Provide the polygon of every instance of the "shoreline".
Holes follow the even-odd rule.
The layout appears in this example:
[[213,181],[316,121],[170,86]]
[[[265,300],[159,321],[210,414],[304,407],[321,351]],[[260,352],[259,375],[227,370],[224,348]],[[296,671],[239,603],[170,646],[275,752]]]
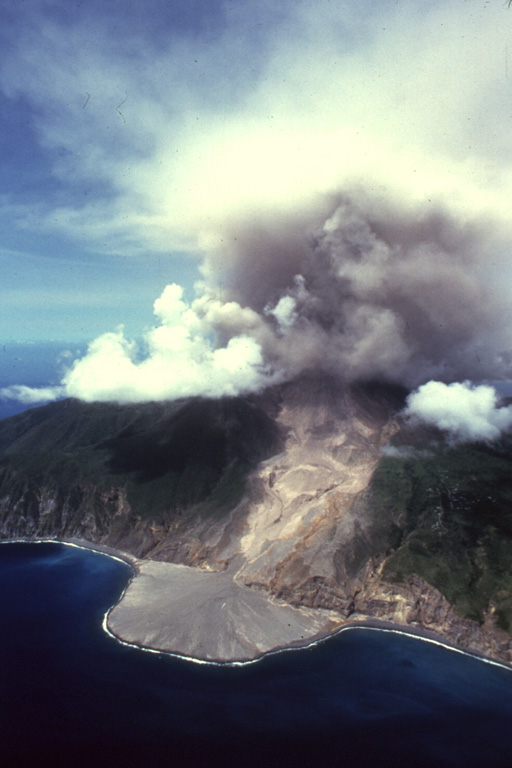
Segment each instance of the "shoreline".
[[78,539],[72,539],[68,540],[49,538],[16,538],[14,539],[0,539],[0,545],[5,544],[60,544],[78,549],[81,549],[94,552],[98,554],[107,556],[113,559],[131,566],[135,575],[137,572],[137,563],[139,559],[135,556],[105,545],[97,544],[84,540]]
[[[401,625],[368,617],[353,621],[348,620],[343,625],[303,640],[296,640],[284,645],[277,645],[249,659],[238,659],[220,658],[202,659],[174,650],[169,650],[128,640],[115,633],[108,624],[109,616],[120,604],[129,588],[141,571],[139,563],[147,564],[160,561],[142,561],[134,556],[111,547],[79,539],[24,538],[0,539],[0,544],[59,544],[92,552],[112,558],[129,566],[132,572],[118,600],[105,612],[102,623],[102,629],[114,640],[122,645],[134,648],[143,652],[169,656],[196,664],[213,666],[236,667],[257,663],[270,656],[285,652],[305,650],[321,644],[347,631],[377,631],[404,636],[432,644],[445,649],[512,672],[512,664],[491,657],[482,652],[461,647],[439,634],[420,627]],[[189,569],[191,566],[176,566]]]

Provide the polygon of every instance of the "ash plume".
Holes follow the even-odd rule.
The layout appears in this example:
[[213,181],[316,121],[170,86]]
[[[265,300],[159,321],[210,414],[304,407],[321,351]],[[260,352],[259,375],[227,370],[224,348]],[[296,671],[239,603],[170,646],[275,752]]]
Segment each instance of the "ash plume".
[[[510,317],[505,290],[492,284],[486,273],[489,260],[499,261],[500,246],[490,224],[464,222],[440,207],[400,205],[359,191],[329,200],[308,212],[275,220],[253,220],[232,234],[229,252],[224,248],[208,258],[206,274],[221,274],[225,293],[233,300],[255,312],[262,321],[254,327],[253,334],[262,348],[264,358],[280,378],[289,378],[311,368],[340,376],[343,380],[382,379],[413,387],[434,377],[445,381],[507,375],[506,351],[509,346],[506,318]],[[221,321],[217,330],[224,331]]]
[[[462,221],[442,207],[401,204],[357,190],[324,199],[295,213],[248,217],[225,225],[222,247],[212,248],[206,255],[197,298],[188,304],[179,285],[168,285],[154,306],[157,322],[140,346],[125,338],[122,328],[93,340],[85,357],[75,362],[54,392],[87,400],[114,400],[120,402],[169,399],[192,395],[216,397],[257,391],[312,370],[337,377],[344,382],[381,379],[414,388],[434,378],[446,383],[463,379],[506,378],[510,373],[507,331],[511,321],[504,282],[494,284],[487,274],[489,259],[500,260],[500,240],[490,223]],[[3,396],[16,396],[16,388],[3,391]]]

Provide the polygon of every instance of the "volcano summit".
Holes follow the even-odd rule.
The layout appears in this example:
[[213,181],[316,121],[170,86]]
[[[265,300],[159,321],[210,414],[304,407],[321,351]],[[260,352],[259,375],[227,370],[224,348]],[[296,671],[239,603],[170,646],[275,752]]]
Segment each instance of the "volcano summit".
[[169,402],[122,405],[64,400],[6,419],[0,423],[0,529],[2,538],[78,542],[124,554],[133,564],[134,576],[119,604],[108,613],[107,629],[125,642],[208,661],[246,661],[281,647],[306,644],[347,625],[378,621],[434,634],[455,645],[506,662],[512,661],[512,576],[511,447],[503,440],[498,447],[448,444],[437,430],[409,422],[401,416],[407,392],[399,388],[373,384],[344,386],[338,380],[323,376],[306,376],[255,395],[218,399],[190,398]]

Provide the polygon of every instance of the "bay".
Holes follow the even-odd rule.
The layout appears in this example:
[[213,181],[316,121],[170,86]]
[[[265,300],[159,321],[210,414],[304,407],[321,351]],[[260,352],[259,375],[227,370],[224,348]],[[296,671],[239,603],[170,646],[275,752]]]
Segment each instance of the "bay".
[[103,615],[118,598],[132,573],[128,565],[103,555],[58,544],[17,544],[0,546],[0,697],[2,732],[0,752],[4,765],[50,765],[295,766],[407,766],[417,768],[425,766],[509,768],[512,763],[512,671],[408,637],[371,630],[351,630],[309,649],[286,651],[242,667],[199,665],[165,655],[147,653],[119,644],[102,630]]

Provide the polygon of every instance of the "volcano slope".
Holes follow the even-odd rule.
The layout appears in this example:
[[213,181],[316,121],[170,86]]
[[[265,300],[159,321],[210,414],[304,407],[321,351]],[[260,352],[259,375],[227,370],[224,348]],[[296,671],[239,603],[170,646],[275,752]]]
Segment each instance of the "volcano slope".
[[403,405],[405,392],[372,384],[346,388],[332,380],[307,377],[256,396],[207,400],[199,398],[125,406],[65,400],[0,421],[0,534],[3,539],[51,539],[84,543],[124,554],[133,564],[135,574],[120,602],[108,613],[108,630],[124,641],[202,660],[246,661],[283,646],[306,644],[351,623],[382,622],[432,633],[458,646],[506,662],[512,662],[512,451],[510,445],[449,447],[438,434],[409,427],[396,417]]

